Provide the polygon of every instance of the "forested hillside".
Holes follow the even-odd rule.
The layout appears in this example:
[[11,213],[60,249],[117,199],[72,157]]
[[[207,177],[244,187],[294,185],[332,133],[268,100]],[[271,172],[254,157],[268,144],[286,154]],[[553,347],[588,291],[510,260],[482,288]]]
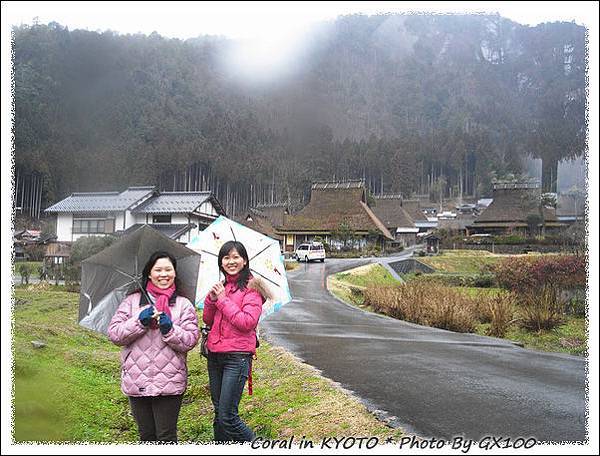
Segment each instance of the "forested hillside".
[[124,35],[67,29],[58,24],[22,26],[13,30],[14,114],[15,170],[20,191],[41,191],[40,208],[77,191],[121,190],[130,185],[157,185],[163,190],[213,190],[232,216],[254,203],[282,201],[294,208],[302,207],[313,180],[364,178],[373,193],[469,195],[480,196],[489,191],[492,177],[521,172],[525,156],[543,158],[543,189],[555,190],[557,161],[584,154],[586,141],[586,29],[573,23],[550,23],[528,28],[498,16],[401,15],[351,16],[316,26],[297,62],[287,76],[248,84],[221,63],[235,41],[204,36],[184,41],[153,35]]

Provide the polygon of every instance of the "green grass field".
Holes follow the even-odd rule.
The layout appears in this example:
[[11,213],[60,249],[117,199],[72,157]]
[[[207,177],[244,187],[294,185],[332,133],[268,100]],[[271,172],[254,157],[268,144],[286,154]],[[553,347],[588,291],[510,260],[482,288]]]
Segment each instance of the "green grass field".
[[[137,442],[137,430],[129,410],[128,400],[120,390],[119,347],[114,346],[105,336],[82,328],[77,323],[78,294],[61,291],[47,286],[16,287],[14,298],[13,326],[14,386],[14,439],[16,443],[31,441],[119,443]],[[250,396],[245,392],[240,405],[240,415],[259,436],[270,439],[297,436],[315,441],[327,436],[401,436],[401,431],[391,429],[377,419],[356,399],[283,350],[262,341],[253,368],[254,395]],[[189,382],[179,420],[179,439],[190,443],[211,441],[213,412],[209,392],[205,359],[194,349],[188,356]],[[42,348],[34,348],[32,341],[42,341],[47,345]]]

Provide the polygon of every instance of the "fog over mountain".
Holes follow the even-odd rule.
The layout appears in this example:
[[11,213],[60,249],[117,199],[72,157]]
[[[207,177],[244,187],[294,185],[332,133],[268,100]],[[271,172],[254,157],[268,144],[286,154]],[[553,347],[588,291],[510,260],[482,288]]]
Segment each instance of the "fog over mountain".
[[526,171],[528,158],[542,159],[543,189],[557,191],[557,181],[582,183],[559,172],[558,162],[584,156],[586,141],[585,100],[586,29],[573,23],[548,23],[529,28],[495,15],[352,15],[319,24],[275,60],[251,60],[235,40],[205,36],[183,41],[154,35],[126,35],[70,30],[56,23],[16,27],[13,32],[14,51],[15,163],[22,190],[40,192],[45,206],[75,191],[121,190],[130,185],[156,185],[165,190],[213,190],[232,215],[260,202],[284,202],[295,208],[303,206],[313,180],[363,178],[373,193],[435,194],[482,196],[489,194],[492,179]]

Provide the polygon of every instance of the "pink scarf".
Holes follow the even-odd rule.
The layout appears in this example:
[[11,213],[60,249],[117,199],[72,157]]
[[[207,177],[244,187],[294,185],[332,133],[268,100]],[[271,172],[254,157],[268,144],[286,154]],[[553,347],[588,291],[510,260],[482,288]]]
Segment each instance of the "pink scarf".
[[[175,284],[172,284],[169,288],[163,289],[156,286],[150,281],[148,281],[146,286],[146,290],[155,297],[155,307],[158,313],[163,312],[171,318],[171,312],[169,306],[169,301],[176,289]],[[158,326],[156,319],[152,319],[151,328],[157,328]]]

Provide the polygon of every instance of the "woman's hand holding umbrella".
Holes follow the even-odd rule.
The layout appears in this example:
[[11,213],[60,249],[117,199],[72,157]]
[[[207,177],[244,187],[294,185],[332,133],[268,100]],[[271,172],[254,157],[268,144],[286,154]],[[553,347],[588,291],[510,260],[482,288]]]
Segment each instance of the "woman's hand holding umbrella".
[[[158,325],[161,326],[161,320],[165,321],[164,322],[164,326],[166,327],[168,326],[167,333],[170,328],[172,326],[172,322],[170,318],[168,320],[168,322],[161,317],[164,316],[168,317],[164,312],[159,312],[154,306],[150,306],[140,312],[139,317],[140,322],[146,327],[148,327],[153,319],[155,319]],[[171,326],[167,324],[170,323]]]
[[138,317],[143,326],[147,327],[149,326],[152,319],[152,318],[156,318],[156,311],[153,305],[141,311]]

